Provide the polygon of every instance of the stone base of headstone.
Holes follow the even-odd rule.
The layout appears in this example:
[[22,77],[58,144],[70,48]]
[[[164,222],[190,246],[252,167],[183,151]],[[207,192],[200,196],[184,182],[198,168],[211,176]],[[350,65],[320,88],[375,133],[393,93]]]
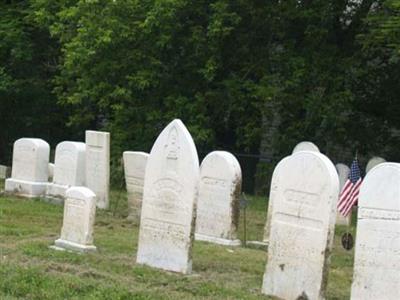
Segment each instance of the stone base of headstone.
[[61,199],[61,200],[65,198],[67,189],[70,187],[66,185],[62,185],[54,183],[51,183],[47,185],[46,192],[46,197],[51,198]]
[[93,252],[97,250],[96,246],[92,245],[83,245],[64,240],[60,239],[59,239],[55,241],[55,245],[49,247],[52,249],[63,251],[67,250],[68,251],[72,251],[84,253],[89,252]]
[[250,248],[254,249],[265,250],[265,252],[268,248],[268,242],[264,241],[247,241],[246,244],[247,247]]
[[49,183],[45,182],[35,182],[19,180],[11,178],[5,180],[5,192],[8,193],[30,198],[33,198],[41,196],[45,194],[47,185]]
[[209,242],[221,245],[230,246],[239,246],[241,245],[241,241],[237,239],[236,240],[232,240],[220,238],[213,237],[195,233],[195,240]]

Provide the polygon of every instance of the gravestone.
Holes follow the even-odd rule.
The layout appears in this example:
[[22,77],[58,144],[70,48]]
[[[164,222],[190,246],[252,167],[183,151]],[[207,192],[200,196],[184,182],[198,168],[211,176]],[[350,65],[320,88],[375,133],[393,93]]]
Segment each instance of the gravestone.
[[365,177],[360,189],[357,228],[353,281],[351,295],[351,299],[356,300],[370,300],[375,299],[396,300],[400,299],[400,184],[400,163],[383,163],[370,171]]
[[320,152],[319,148],[313,143],[308,141],[304,141],[299,143],[298,143],[293,150],[292,154],[294,154],[300,151],[305,151]]
[[64,216],[60,239],[55,241],[55,246],[50,247],[57,250],[68,250],[80,252],[96,251],[96,248],[93,244],[93,228],[95,219],[96,205],[96,195],[89,189],[85,187],[71,187],[66,192],[66,199],[64,203]]
[[224,245],[235,246],[239,246],[241,241],[237,239],[237,231],[239,219],[239,199],[241,191],[241,169],[238,161],[231,153],[223,151],[214,151],[207,155],[202,162],[200,170],[200,175],[199,194],[197,204],[196,231],[195,239]]
[[109,195],[110,173],[110,135],[108,132],[92,131],[86,131],[86,186],[96,194],[96,204],[98,208],[105,209],[109,208]]
[[11,168],[7,166],[3,165],[0,165],[0,179],[4,179],[8,178],[11,174]]
[[54,163],[49,163],[48,166],[48,171],[49,175],[48,179],[49,177],[48,181],[51,182],[53,181],[54,173],[54,167],[55,167]]
[[271,184],[270,198],[273,203],[271,216],[272,216],[268,250],[268,262],[264,276],[262,293],[284,299],[324,299],[329,263],[329,258],[333,241],[339,183],[338,176],[334,166],[330,160],[322,154],[317,152],[303,151],[287,157],[280,161],[274,171]]
[[[311,142],[305,141],[298,143],[295,147],[292,152],[292,155],[298,152],[303,151],[308,151],[320,153],[319,149],[316,145]],[[270,231],[270,229],[271,223],[270,225],[271,217],[271,212],[273,211],[271,198],[268,200],[267,219],[264,228],[264,233],[263,242],[264,244],[268,244],[268,239]]]
[[194,232],[195,207],[199,178],[199,166],[197,153],[195,145],[189,132],[180,120],[174,120],[162,131],[154,144],[147,162],[144,187],[137,258],[138,263],[162,269],[186,274],[191,272],[192,264],[191,254]]
[[[339,177],[339,196],[342,190],[342,189],[346,182],[350,173],[350,168],[346,165],[341,163],[337,163],[335,167]],[[352,214],[350,210],[349,214],[345,217],[338,211],[337,211],[336,222],[336,224],[349,226],[351,223],[351,216]]]
[[12,170],[11,178],[6,179],[5,186],[5,191],[11,193],[26,197],[35,197],[43,195],[45,193],[48,180],[48,166],[50,150],[49,144],[42,139],[32,138],[21,138],[14,143],[13,153]]
[[372,157],[368,162],[366,168],[366,174],[374,167],[378,165],[379,164],[386,162],[386,160],[384,158],[380,157]]
[[53,182],[47,185],[46,196],[52,198],[64,198],[66,190],[70,187],[75,186],[85,186],[85,153],[86,147],[85,143],[65,141],[58,144],[56,148],[55,156],[54,173]]
[[144,179],[147,162],[149,154],[144,152],[125,151],[123,154],[124,168],[125,178],[128,197],[128,211],[129,213],[127,219],[134,222],[139,222],[140,220],[141,207],[143,195]]

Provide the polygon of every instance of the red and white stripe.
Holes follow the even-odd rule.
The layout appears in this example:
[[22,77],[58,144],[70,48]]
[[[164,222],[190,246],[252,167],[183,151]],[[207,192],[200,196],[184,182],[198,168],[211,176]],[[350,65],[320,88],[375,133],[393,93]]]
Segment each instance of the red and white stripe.
[[339,212],[345,217],[349,214],[353,206],[357,203],[362,180],[360,177],[357,182],[353,184],[350,179],[347,180],[340,195],[337,207],[338,207]]

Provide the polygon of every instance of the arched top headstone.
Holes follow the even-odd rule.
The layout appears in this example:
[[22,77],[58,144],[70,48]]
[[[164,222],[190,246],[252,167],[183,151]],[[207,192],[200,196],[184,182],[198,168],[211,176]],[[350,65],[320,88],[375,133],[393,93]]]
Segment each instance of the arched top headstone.
[[375,156],[376,157],[372,157],[368,162],[366,168],[366,174],[373,168],[378,165],[387,161],[384,158]]
[[199,163],[196,148],[192,138],[182,121],[175,119],[161,133],[153,146],[147,162],[141,216],[137,262],[167,270],[184,273],[191,273],[191,252],[194,226],[194,209],[196,200],[199,177]]
[[308,141],[304,141],[299,143],[298,143],[293,150],[292,154],[294,154],[301,151],[305,151],[320,152],[319,148],[313,143]]
[[344,185],[347,180],[350,173],[350,168],[346,165],[342,163],[339,163],[335,165],[335,167],[339,177],[339,194]]
[[200,176],[199,197],[197,203],[196,234],[196,239],[203,240],[220,244],[235,246],[240,245],[240,241],[237,238],[236,233],[238,225],[239,209],[239,200],[241,189],[241,184],[242,178],[240,165],[236,158],[230,153],[225,151],[215,151],[208,154],[204,159],[201,165],[200,172]]

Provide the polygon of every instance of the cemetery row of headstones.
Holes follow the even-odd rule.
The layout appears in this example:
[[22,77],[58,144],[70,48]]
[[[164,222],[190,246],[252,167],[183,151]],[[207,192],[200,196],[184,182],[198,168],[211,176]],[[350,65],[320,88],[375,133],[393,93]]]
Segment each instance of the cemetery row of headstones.
[[[200,167],[195,145],[187,129],[180,120],[174,120],[161,132],[150,153],[124,152],[125,173],[130,205],[129,218],[140,222],[137,262],[153,267],[187,274],[191,272],[193,238],[233,246],[239,244],[236,234],[241,176],[240,166],[231,154],[221,151],[212,152],[203,161]],[[285,299],[324,299],[336,218],[336,208],[339,191],[340,166],[335,167],[329,159],[310,143],[303,143],[294,150],[292,155],[285,158],[276,166],[272,177],[265,239],[269,241],[268,258],[262,288],[263,293]],[[352,291],[352,299],[378,299],[383,293],[386,299],[399,299],[400,235],[400,189],[400,164],[382,163],[370,170],[361,187]],[[53,247],[86,252],[97,249],[93,245],[93,228],[96,205],[96,192],[103,192],[108,186],[101,183],[91,185],[95,193],[84,187],[72,187],[65,191],[64,220],[60,238]],[[91,156],[101,160],[108,155],[100,138],[90,138]],[[44,159],[49,154],[40,140],[31,142],[43,149],[24,161],[25,156],[21,155],[16,165]],[[14,162],[12,180],[8,185],[24,184],[40,172],[33,170],[30,177],[14,172]],[[107,169],[105,165],[87,164],[88,156],[86,147],[86,186],[88,174],[94,175]],[[36,191],[42,182],[36,180],[30,189],[18,186],[17,191]],[[57,163],[56,158],[53,182],[58,184]],[[79,147],[73,147],[75,156],[79,158]],[[22,152],[30,147],[16,148]]]

